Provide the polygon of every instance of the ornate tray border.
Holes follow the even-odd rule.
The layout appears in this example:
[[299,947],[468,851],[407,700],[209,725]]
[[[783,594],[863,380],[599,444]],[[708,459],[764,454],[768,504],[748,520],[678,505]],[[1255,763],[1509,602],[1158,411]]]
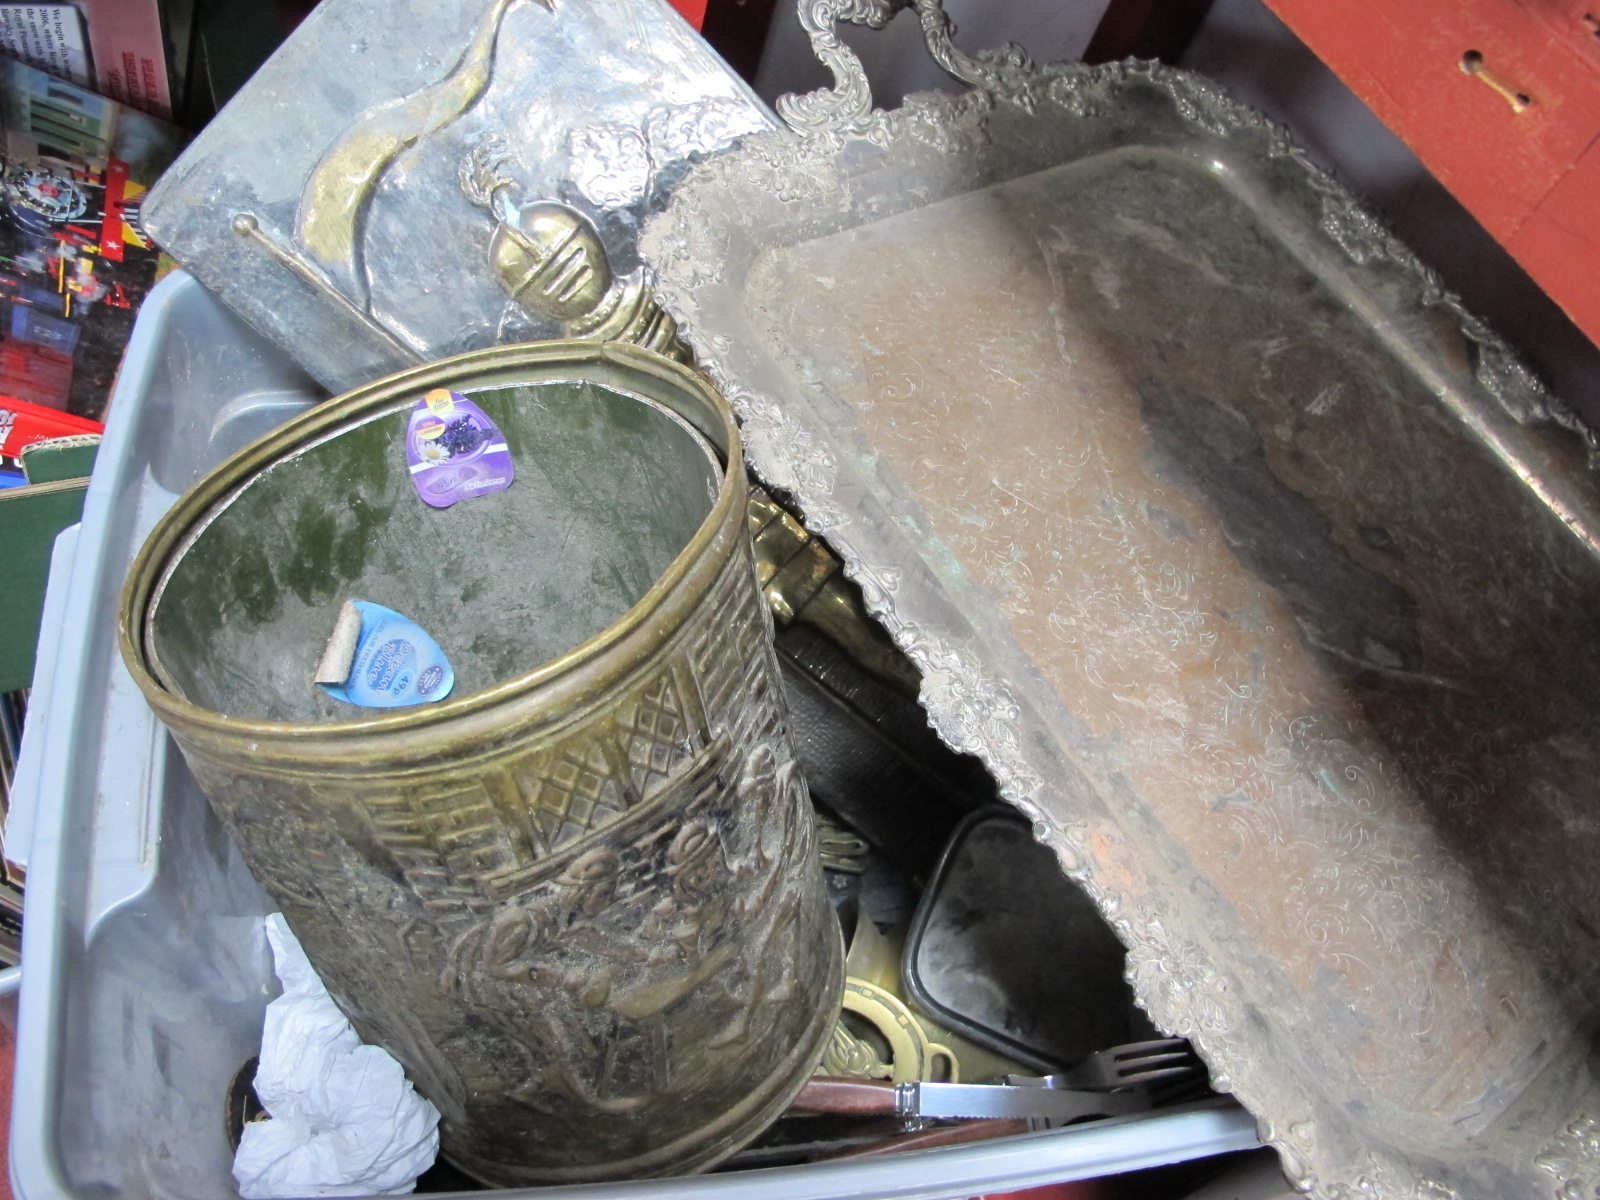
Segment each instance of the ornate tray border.
[[1463,1200],[1511,1182],[1566,1200],[1592,1195],[1600,1181],[1600,1126],[1593,1089],[1578,1108],[1538,1114],[1547,1132],[1518,1167],[1419,1159],[1375,1142],[1327,1096],[1315,1095],[1272,1065],[1282,1048],[1248,1019],[1244,997],[1186,928],[1187,918],[1170,901],[1130,905],[1091,870],[1087,824],[1051,818],[1044,799],[1089,788],[1053,750],[1042,715],[1005,679],[1027,680],[1036,674],[1018,652],[994,652],[1009,641],[996,616],[946,595],[926,564],[884,532],[916,514],[840,471],[831,437],[783,409],[757,355],[725,336],[714,308],[730,292],[728,198],[741,192],[804,205],[846,196],[855,144],[944,155],[955,172],[986,143],[990,118],[1052,106],[1079,118],[1095,117],[1121,103],[1131,88],[1157,93],[1196,134],[1228,142],[1245,154],[1298,173],[1317,206],[1315,223],[1372,291],[1420,318],[1396,337],[1437,343],[1446,325],[1466,348],[1470,374],[1407,351],[1456,403],[1458,414],[1492,445],[1590,548],[1600,546],[1600,527],[1585,467],[1600,461],[1600,440],[1360,202],[1295,144],[1287,130],[1200,77],[1146,63],[1033,66],[1015,46],[970,57],[955,49],[938,0],[914,0],[936,60],[973,88],[958,97],[914,96],[896,112],[873,111],[861,63],[832,30],[835,18],[881,27],[899,6],[891,0],[803,0],[800,13],[819,55],[837,76],[836,88],[780,100],[779,111],[804,137],[782,132],[748,138],[740,151],[699,165],[680,186],[669,209],[647,225],[640,249],[656,274],[659,299],[742,419],[750,463],[767,482],[796,498],[809,526],[837,549],[872,611],[924,673],[921,698],[935,728],[953,748],[980,756],[997,777],[1003,796],[1033,819],[1035,834],[1058,854],[1064,871],[1087,889],[1129,947],[1129,978],[1156,1024],[1192,1039],[1211,1066],[1217,1090],[1231,1090],[1259,1119],[1261,1138],[1278,1150],[1295,1188],[1332,1200],[1372,1197]]

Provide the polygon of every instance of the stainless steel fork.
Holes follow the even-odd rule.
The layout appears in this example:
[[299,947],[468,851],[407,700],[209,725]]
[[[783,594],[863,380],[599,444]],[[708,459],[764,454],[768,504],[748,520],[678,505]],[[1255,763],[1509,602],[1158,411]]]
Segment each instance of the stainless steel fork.
[[1115,1046],[1089,1056],[1067,1072],[1043,1077],[1008,1075],[1004,1084],[963,1084],[921,1081],[892,1085],[881,1081],[814,1076],[794,1104],[798,1111],[867,1114],[894,1114],[907,1118],[1028,1118],[1040,1129],[1092,1117],[1115,1116],[1190,1097],[1189,1091],[1205,1091],[1206,1070],[1185,1039],[1163,1039]]
[[1008,1075],[1005,1082],[1014,1086],[1029,1086],[1079,1090],[1111,1090],[1160,1083],[1167,1084],[1204,1077],[1205,1068],[1186,1039],[1168,1038],[1115,1046],[1096,1052],[1064,1072],[1044,1077]]

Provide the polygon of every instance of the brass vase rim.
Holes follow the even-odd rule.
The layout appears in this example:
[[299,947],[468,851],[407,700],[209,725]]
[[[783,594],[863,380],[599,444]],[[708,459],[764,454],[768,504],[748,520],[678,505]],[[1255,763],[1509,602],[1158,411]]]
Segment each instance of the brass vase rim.
[[[595,686],[627,674],[637,656],[674,634],[677,610],[692,610],[697,598],[685,584],[697,565],[713,570],[727,554],[711,553],[719,540],[730,540],[730,517],[744,499],[742,445],[737,422],[725,398],[702,374],[657,352],[628,343],[567,339],[489,347],[445,358],[384,377],[318,404],[229,456],[195,482],[153,526],[129,571],[119,605],[118,642],[124,662],[140,689],[166,720],[228,738],[275,742],[295,738],[299,753],[309,749],[302,736],[309,731],[338,742],[407,731],[435,730],[532,695],[587,668]],[[155,671],[147,624],[152,593],[184,539],[204,517],[248,486],[259,470],[406,393],[446,385],[467,375],[541,364],[580,365],[608,361],[667,379],[700,396],[722,421],[722,430],[706,429],[689,414],[666,405],[692,425],[722,460],[722,477],[715,500],[701,525],[649,588],[621,617],[578,645],[524,673],[467,694],[342,722],[273,721],[225,715],[190,700]]]

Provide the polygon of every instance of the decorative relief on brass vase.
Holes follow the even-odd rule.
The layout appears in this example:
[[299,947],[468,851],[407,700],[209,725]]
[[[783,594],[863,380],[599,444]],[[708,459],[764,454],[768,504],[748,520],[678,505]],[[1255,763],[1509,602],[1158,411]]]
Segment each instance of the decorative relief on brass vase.
[[747,533],[743,472],[724,477],[709,518],[646,597],[602,635],[525,676],[433,705],[329,725],[228,718],[186,700],[162,674],[153,617],[173,564],[239,491],[302,448],[440,385],[462,389],[486,378],[598,378],[665,401],[690,420],[720,414],[724,426],[704,432],[735,463],[739,438],[725,407],[700,377],[662,358],[625,347],[553,343],[485,351],[407,373],[330,402],[249,449],[203,480],[155,530],[133,571],[124,604],[123,655],[267,892],[279,903],[335,997],[366,1040],[387,1046],[442,1114],[443,1153],[482,1180],[507,1186],[689,1172],[728,1156],[780,1113],[819,1059],[838,1013],[842,973],[839,929],[824,894],[811,809],[790,748],[787,716]]

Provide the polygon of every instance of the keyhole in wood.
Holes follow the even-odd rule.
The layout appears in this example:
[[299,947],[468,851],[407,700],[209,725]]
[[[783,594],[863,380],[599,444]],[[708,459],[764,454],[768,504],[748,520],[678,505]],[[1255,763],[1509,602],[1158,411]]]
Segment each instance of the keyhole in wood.
[[1508,102],[1514,112],[1521,113],[1533,104],[1531,96],[1524,92],[1517,90],[1493,73],[1484,63],[1482,52],[1475,50],[1467,50],[1462,57],[1458,66],[1462,72],[1479,80],[1488,86]]

